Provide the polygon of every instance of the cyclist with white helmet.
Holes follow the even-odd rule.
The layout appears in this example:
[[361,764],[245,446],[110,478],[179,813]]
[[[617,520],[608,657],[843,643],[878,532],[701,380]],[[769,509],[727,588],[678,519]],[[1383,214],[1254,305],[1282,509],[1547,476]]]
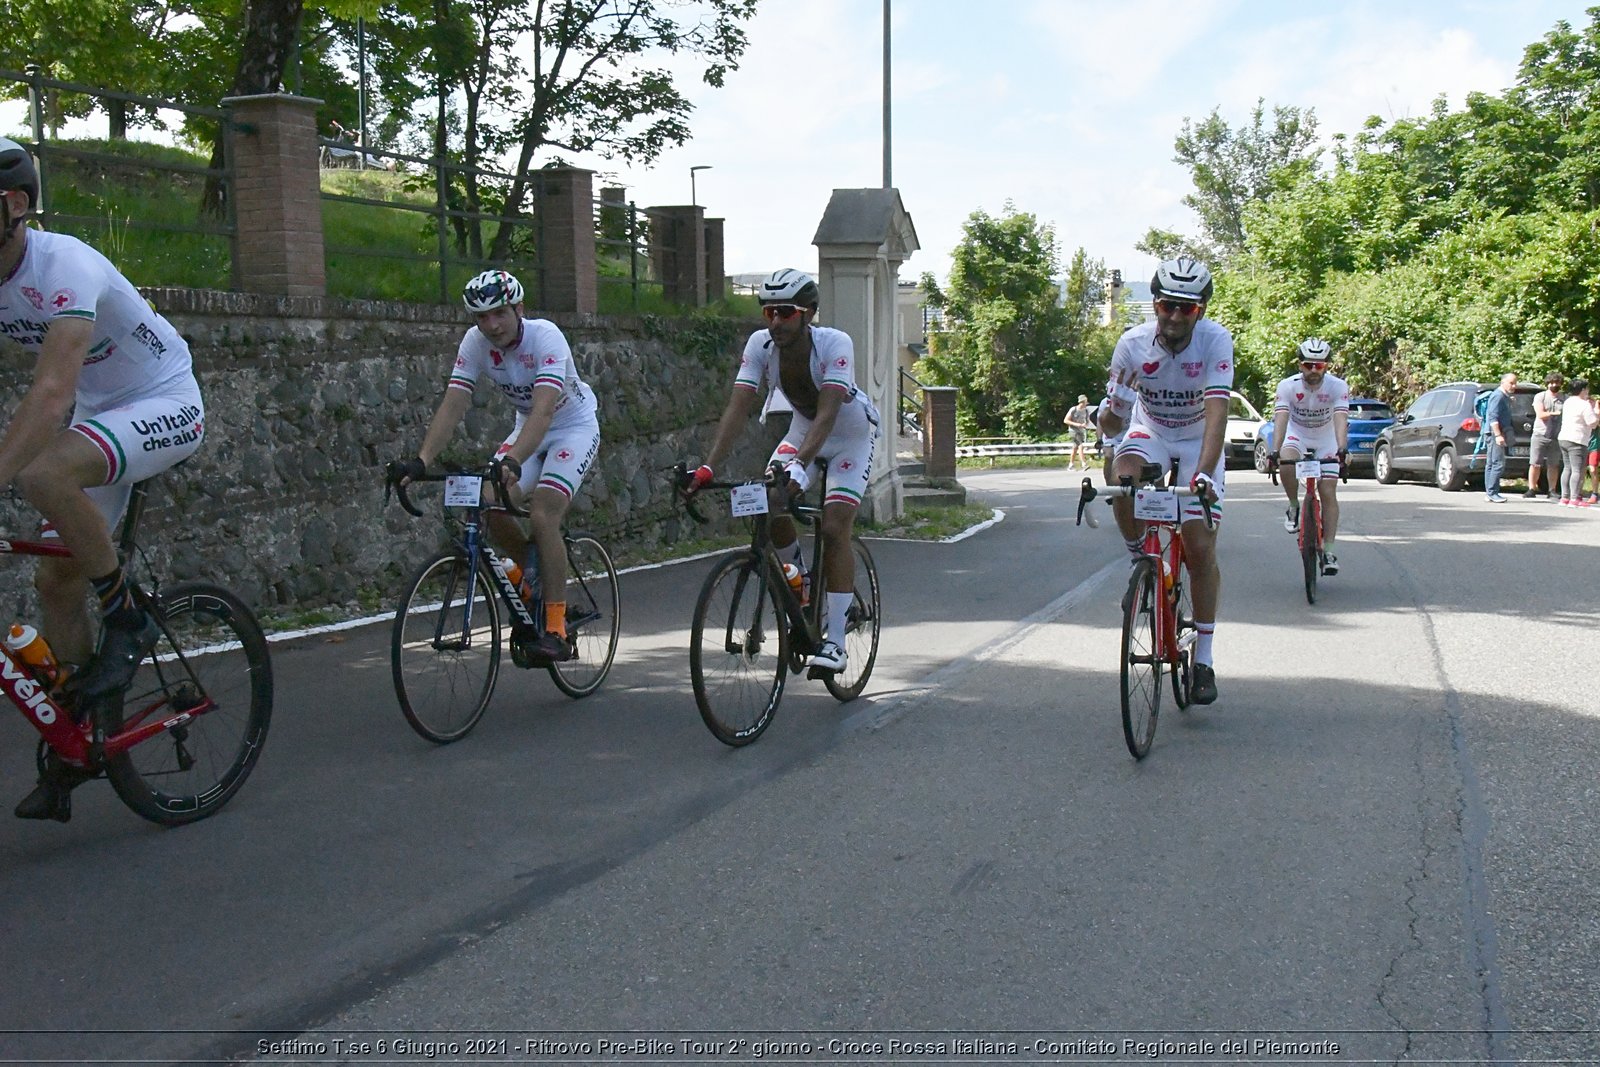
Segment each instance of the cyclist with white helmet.
[[[825,542],[823,565],[827,602],[827,637],[810,665],[827,670],[844,670],[848,664],[843,642],[854,582],[854,559],[850,539],[859,505],[868,485],[880,418],[874,404],[855,382],[853,342],[844,331],[813,324],[821,300],[816,280],[795,269],[780,269],[763,280],[758,295],[768,327],[750,335],[712,446],[692,478],[691,492],[713,479],[713,468],[724,460],[766,389],[763,420],[780,395],[794,411],[792,424],[768,462],[786,472],[792,492],[803,492],[818,473],[817,459],[828,460],[827,489],[821,521]],[[803,568],[802,553],[794,523],[786,515],[772,522],[773,540],[783,561]]]
[[[73,556],[42,558],[36,573],[44,630],[56,658],[69,664],[87,664],[68,684],[79,713],[110,729],[121,708],[120,694],[160,634],[154,621],[134,603],[110,534],[126,507],[132,486],[194,454],[204,435],[204,410],[187,343],[104,256],[75,237],[27,228],[24,220],[38,208],[39,176],[29,152],[14,141],[0,138],[0,334],[37,353],[32,380],[0,438],[0,485],[13,484],[46,520],[45,537],[59,537]],[[15,814],[25,818],[58,817],[63,794],[82,778],[53,763]],[[91,588],[100,604],[99,645],[85,602]]]
[[571,657],[566,628],[566,558],[561,531],[570,503],[595,459],[600,440],[596,398],[579,377],[567,339],[553,321],[524,318],[524,292],[519,280],[504,270],[488,270],[474,277],[465,287],[462,300],[477,322],[463,337],[443,397],[415,457],[397,463],[404,480],[420,476],[444,449],[467,412],[480,379],[486,379],[510,401],[517,414],[513,428],[494,453],[513,503],[527,501],[532,537],[526,536],[514,517],[498,510],[486,513],[492,544],[532,573],[537,566],[545,609],[544,630],[536,636],[513,629],[513,640],[523,645],[535,663],[562,661]]
[[[1277,464],[1291,466],[1302,457],[1324,459],[1318,484],[1324,535],[1323,575],[1336,575],[1340,567],[1333,550],[1339,515],[1337,488],[1342,466],[1347,460],[1349,390],[1345,381],[1327,371],[1332,356],[1329,344],[1320,338],[1308,338],[1296,348],[1300,372],[1279,382],[1274,407],[1274,441],[1278,442],[1275,457]],[[1289,502],[1284,523],[1287,531],[1298,532],[1300,515],[1299,480],[1293,474],[1280,471],[1280,480]]]
[[[1124,332],[1114,349],[1105,399],[1101,403],[1099,421],[1103,433],[1122,434],[1112,466],[1115,477],[1138,479],[1142,467],[1153,464],[1165,472],[1176,458],[1179,479],[1205,495],[1184,501],[1181,532],[1191,581],[1196,629],[1192,699],[1196,704],[1211,704],[1217,697],[1213,658],[1213,641],[1221,578],[1215,551],[1216,530],[1205,525],[1203,506],[1219,521],[1224,487],[1224,443],[1233,372],[1233,342],[1228,330],[1204,316],[1214,286],[1208,267],[1189,256],[1161,262],[1151,280],[1155,319]],[[1142,549],[1142,524],[1135,520],[1131,506],[1119,501],[1114,514],[1130,553],[1137,557]]]

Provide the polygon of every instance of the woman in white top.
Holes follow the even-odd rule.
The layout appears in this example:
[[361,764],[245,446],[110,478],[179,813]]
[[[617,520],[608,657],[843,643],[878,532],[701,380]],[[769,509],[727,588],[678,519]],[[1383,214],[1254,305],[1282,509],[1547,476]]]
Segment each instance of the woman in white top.
[[1562,407],[1561,424],[1558,439],[1563,454],[1564,466],[1561,473],[1560,496],[1559,503],[1564,506],[1588,507],[1589,503],[1582,495],[1582,483],[1586,452],[1590,433],[1598,421],[1594,406],[1590,398],[1588,383],[1580,378],[1569,382],[1569,394]]

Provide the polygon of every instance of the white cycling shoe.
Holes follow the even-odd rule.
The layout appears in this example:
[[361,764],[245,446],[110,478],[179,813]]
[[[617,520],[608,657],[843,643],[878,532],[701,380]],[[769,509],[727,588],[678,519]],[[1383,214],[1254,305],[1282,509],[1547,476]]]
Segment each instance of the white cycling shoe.
[[1300,512],[1298,508],[1286,508],[1284,523],[1285,530],[1292,533],[1297,532],[1299,527]]
[[845,649],[838,644],[831,640],[825,640],[816,654],[812,656],[809,665],[813,668],[837,672],[845,670],[847,666],[848,660]]

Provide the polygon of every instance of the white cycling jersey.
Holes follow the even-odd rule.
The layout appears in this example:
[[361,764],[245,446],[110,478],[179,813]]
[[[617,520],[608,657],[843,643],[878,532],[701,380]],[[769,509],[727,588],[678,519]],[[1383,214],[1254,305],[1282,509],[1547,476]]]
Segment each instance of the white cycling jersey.
[[[848,333],[833,328],[812,326],[809,330],[812,344],[809,365],[811,381],[819,394],[823,387],[832,386],[844,390],[846,394],[840,420],[855,421],[845,413],[854,405],[861,405],[860,411],[873,426],[879,423],[878,413],[867,394],[859,389],[855,381],[853,343]],[[768,329],[753,332],[747,342],[735,380],[735,386],[759,390],[764,381],[768,388],[768,396],[763,408],[763,418],[773,409],[794,408],[794,398],[787,396],[782,387],[780,362],[777,346]],[[814,411],[805,414],[815,417]]]
[[1137,421],[1167,441],[1185,441],[1203,438],[1205,401],[1212,398],[1229,399],[1233,378],[1233,341],[1227,329],[1204,317],[1197,322],[1189,343],[1180,353],[1173,354],[1158,340],[1157,323],[1149,322],[1123,332],[1114,350],[1110,372],[1113,379],[1131,374],[1138,397]]
[[1337,376],[1325,373],[1321,382],[1315,390],[1306,386],[1301,373],[1282,380],[1277,389],[1273,411],[1275,416],[1280,412],[1287,412],[1292,426],[1308,430],[1314,430],[1331,426],[1336,412],[1349,410],[1349,391],[1347,383]]
[[30,349],[41,349],[51,321],[70,317],[94,323],[89,350],[78,379],[76,398],[80,410],[103,411],[148,397],[164,395],[194,379],[190,350],[186,342],[104,255],[70,235],[30,229],[23,256],[9,276],[0,281],[0,334]]
[[497,350],[477,326],[468,330],[462,341],[446,387],[474,391],[479,376],[486,376],[502,392],[522,416],[531,410],[535,388],[551,388],[561,392],[551,419],[552,432],[597,420],[597,402],[591,389],[580,379],[567,341],[557,325],[544,319],[523,319],[518,341],[508,350]]

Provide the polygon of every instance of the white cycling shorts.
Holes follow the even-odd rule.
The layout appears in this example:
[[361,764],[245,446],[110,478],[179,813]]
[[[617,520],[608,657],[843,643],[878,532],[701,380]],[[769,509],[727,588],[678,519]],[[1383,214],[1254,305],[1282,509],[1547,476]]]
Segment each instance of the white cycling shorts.
[[[578,491],[598,452],[600,434],[597,419],[548,432],[531,457],[522,464],[518,486],[526,496],[536,488],[549,488],[561,493],[570,500]],[[494,454],[496,459],[508,453],[517,439],[525,422],[525,416],[519,414],[513,429]]]
[[[869,481],[876,440],[879,432],[875,412],[866,403],[850,403],[840,407],[832,432],[815,459],[828,461],[827,484],[824,504],[841,503],[859,507]],[[785,436],[768,462],[786,462],[796,455],[813,422],[797,411]],[[807,470],[807,475],[814,483],[819,473],[819,464],[814,460]]]
[[[1178,485],[1187,486],[1196,472],[1203,441],[1199,438],[1169,442],[1147,424],[1135,420],[1128,427],[1115,451],[1118,461],[1129,455],[1140,455],[1146,463],[1158,466],[1163,471],[1163,482],[1174,458],[1178,460]],[[1217,498],[1212,507],[1213,521],[1220,521],[1222,501],[1225,495],[1225,460],[1221,457],[1210,472]],[[1202,505],[1197,498],[1189,497],[1182,500],[1182,521],[1203,521]]]
[[[1337,458],[1337,445],[1336,436],[1332,425],[1310,429],[1297,426],[1291,419],[1286,428],[1282,449],[1293,449],[1299,458],[1323,458],[1321,478],[1325,480],[1338,478],[1340,473]],[[1326,457],[1334,457],[1330,462]]]
[[[103,516],[112,535],[126,507],[133,484],[154,477],[195,453],[204,437],[204,407],[197,384],[192,377],[175,383],[162,393],[104,410],[75,408],[68,429],[84,437],[100,451],[106,460],[106,475],[102,485],[84,490]],[[56,536],[47,523],[44,530],[46,536]]]

